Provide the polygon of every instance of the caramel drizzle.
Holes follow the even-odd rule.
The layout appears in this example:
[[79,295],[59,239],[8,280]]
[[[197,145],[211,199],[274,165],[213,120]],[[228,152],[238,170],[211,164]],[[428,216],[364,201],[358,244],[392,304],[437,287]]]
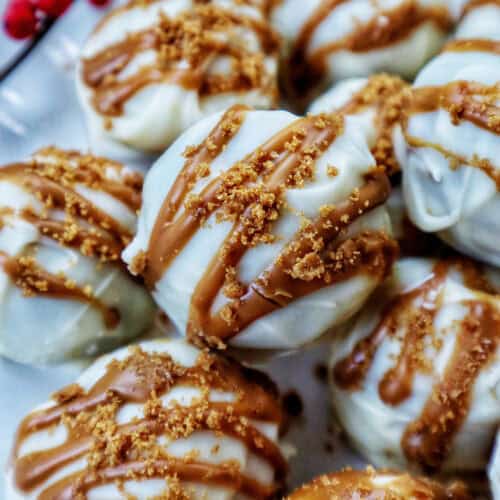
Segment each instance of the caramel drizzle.
[[[236,266],[246,251],[233,235],[239,231],[236,227],[226,240],[227,245],[214,258],[206,273],[197,285],[192,297],[188,333],[195,341],[199,336],[227,341],[256,320],[281,308],[300,298],[333,284],[345,281],[365,269],[370,269],[374,276],[382,277],[386,275],[397,253],[396,245],[391,243],[385,235],[375,233],[365,234],[357,238],[351,238],[350,243],[357,249],[352,252],[361,254],[362,258],[354,266],[336,271],[326,280],[322,277],[315,278],[308,281],[295,278],[290,272],[294,263],[311,252],[310,245],[302,231],[296,235],[285,252],[247,287],[247,292],[242,296],[212,315],[211,307],[224,281],[225,268]],[[326,241],[333,241],[346,226],[341,222],[346,214],[350,223],[364,213],[358,204],[347,201],[336,206],[335,212],[320,217],[307,229]],[[370,180],[360,190],[360,200],[371,202],[370,209],[383,203],[387,199],[389,188],[386,176]],[[232,313],[229,321],[225,313],[228,309]],[[331,247],[332,250],[341,249],[340,245]]]
[[493,40],[487,39],[457,39],[449,42],[443,47],[443,52],[472,52],[470,51],[479,52],[489,52],[495,54],[500,55],[500,41]]
[[403,130],[407,143],[413,147],[429,147],[434,149],[450,159],[453,167],[463,164],[479,168],[495,182],[498,190],[500,190],[500,172],[489,160],[475,157],[465,158],[450,151],[438,144],[427,142],[408,134],[408,121],[413,114],[428,113],[443,109],[449,112],[452,124],[456,125],[465,120],[493,134],[500,135],[499,109],[495,101],[500,98],[500,85],[484,85],[477,82],[455,81],[440,87],[423,87],[413,89],[406,110],[406,116],[402,123]]
[[[352,500],[371,500],[379,499],[404,500],[410,498],[424,500],[473,500],[464,484],[456,482],[448,486],[444,486],[435,481],[422,477],[413,477],[406,473],[401,473],[383,470],[379,472],[369,468],[365,471],[346,470],[339,472],[321,476],[312,481],[290,495],[286,500],[329,500],[333,499]],[[377,479],[382,479],[383,486],[378,486]]]
[[[180,480],[198,482],[228,487],[249,495],[253,498],[270,498],[281,484],[288,467],[277,445],[248,423],[248,418],[282,424],[282,415],[275,388],[267,378],[258,372],[242,367],[231,361],[208,354],[201,354],[195,367],[189,368],[178,366],[167,354],[147,354],[137,349],[123,362],[111,361],[106,373],[86,394],[77,386],[70,386],[55,396],[61,400],[56,406],[28,415],[19,427],[13,454],[16,484],[22,491],[27,492],[39,487],[61,468],[91,452],[96,437],[77,419],[82,415],[92,415],[107,404],[116,404],[115,413],[126,403],[145,403],[145,418],[114,428],[113,434],[105,438],[110,440],[121,434],[128,443],[128,436],[159,436],[165,434],[173,438],[186,436],[182,422],[189,422],[195,415],[196,421],[189,433],[201,430],[212,430],[240,440],[253,452],[272,465],[276,474],[276,484],[269,486],[263,485],[241,473],[238,467],[227,464],[214,465],[191,459],[178,459],[165,454],[142,460],[134,459],[133,447],[125,447],[118,462],[79,472],[63,478],[45,489],[39,496],[40,500],[56,499],[61,500],[74,498],[79,494],[85,494],[93,487],[122,480],[178,476]],[[237,393],[237,401],[230,403],[208,402],[204,405],[195,403],[189,407],[172,404],[168,407],[146,409],[153,399],[169,392],[172,388],[183,385],[198,387],[203,390],[219,390]],[[67,425],[68,437],[65,443],[45,451],[36,452],[17,458],[22,443],[33,433],[52,427],[69,418],[74,422]],[[181,424],[180,431],[175,428]]]
[[211,464],[199,463],[186,463],[180,459],[169,459],[167,460],[158,460],[152,465],[141,462],[134,462],[128,463],[124,466],[110,467],[94,475],[85,476],[82,481],[80,474],[75,474],[59,481],[42,492],[38,500],[72,500],[76,497],[74,492],[83,490],[87,491],[94,487],[117,482],[124,482],[130,480],[130,473],[139,478],[161,477],[165,475],[176,478],[183,482],[202,482],[207,485],[233,487],[240,493],[254,499],[272,499],[276,491],[275,487],[263,485],[231,468]]
[[[20,163],[6,166],[0,170],[0,180],[7,180],[15,183],[41,200],[50,210],[57,209],[71,213],[75,216],[84,220],[97,230],[92,234],[94,239],[103,245],[107,245],[111,239],[114,246],[122,248],[130,241],[131,233],[117,221],[87,200],[75,190],[74,183],[81,181],[84,185],[82,173],[77,174],[75,180],[70,183],[61,180],[57,181],[45,176],[37,171],[42,166],[38,164],[33,165]],[[62,222],[56,221],[51,221],[43,216],[36,216],[32,210],[24,210],[21,216],[46,228],[45,234],[49,237],[59,235],[54,229]],[[117,192],[116,183],[103,180],[96,184],[91,185],[93,189],[98,188],[105,192]],[[135,207],[138,201],[136,192],[128,198],[128,208]],[[131,194],[133,189],[128,190],[124,185],[122,192]],[[56,240],[63,244],[65,238]],[[115,260],[119,258],[118,254]]]
[[[188,90],[196,90],[201,97],[227,92],[241,92],[268,86],[270,93],[277,93],[270,81],[266,84],[264,76],[255,76],[259,72],[265,72],[261,59],[252,58],[253,71],[247,71],[244,58],[252,55],[245,48],[214,37],[210,40],[210,44],[203,44],[187,59],[188,67],[180,67],[181,58],[168,56],[169,45],[174,45],[184,25],[177,26],[173,33],[167,34],[162,32],[163,23],[169,26],[170,20],[163,16],[158,25],[148,30],[132,34],[82,62],[82,77],[87,86],[93,90],[92,104],[100,114],[110,117],[122,115],[125,103],[138,92],[146,86],[157,83],[177,84]],[[206,5],[199,5],[189,14],[189,19],[205,19],[208,24],[203,30],[217,29],[218,22],[222,19],[232,27],[241,26],[250,28],[258,37],[265,54],[275,54],[278,48],[278,39],[266,22],[251,18],[237,15],[217,7]],[[153,49],[158,55],[155,63],[144,67],[129,77],[119,78],[120,74],[138,54]],[[228,56],[232,59],[232,73],[228,75],[210,75],[207,70],[214,60],[221,55]]]
[[[299,96],[304,92],[308,92],[313,87],[323,80],[324,76],[327,71],[328,59],[334,53],[344,50],[356,53],[362,53],[388,47],[401,41],[408,37],[423,24],[427,22],[432,22],[444,31],[451,29],[452,23],[448,10],[444,8],[432,7],[422,7],[417,1],[411,0],[406,1],[392,10],[382,10],[367,23],[360,23],[354,31],[343,38],[320,47],[311,52],[309,47],[315,32],[323,21],[328,17],[333,10],[347,0],[324,0],[303,26],[295,44],[289,60],[289,78],[293,91]],[[382,15],[388,22],[381,25],[379,21]]]
[[[440,262],[433,271],[432,277],[419,287],[397,297],[386,306],[382,312],[381,319],[373,331],[366,337],[358,342],[351,353],[345,358],[337,363],[334,368],[334,376],[336,384],[345,390],[359,390],[367,375],[379,347],[388,335],[394,336],[404,325],[408,325],[408,338],[403,345],[395,367],[386,373],[379,384],[379,394],[382,400],[388,404],[396,406],[408,398],[411,394],[414,375],[419,366],[415,361],[421,353],[422,347],[422,339],[430,333],[438,304],[432,299],[434,295],[439,295],[445,279],[448,267],[446,263]],[[428,306],[415,310],[415,314],[409,315],[408,311],[417,299]]]
[[433,270],[433,275],[420,286],[394,299],[382,312],[381,320],[372,332],[356,344],[352,352],[334,366],[333,373],[335,383],[344,390],[359,390],[368,373],[378,349],[386,337],[400,335],[404,328],[405,334],[395,366],[384,375],[379,384],[379,396],[386,404],[397,406],[410,397],[417,372],[427,372],[428,368],[423,352],[425,339],[434,339],[434,319],[441,303],[444,283],[451,267],[459,270],[467,286],[478,289],[478,300],[463,302],[470,312],[463,321],[456,343],[454,353],[449,361],[443,378],[437,383],[420,416],[408,426],[402,438],[401,444],[407,459],[431,470],[438,470],[447,457],[454,437],[461,427],[468,414],[472,389],[479,373],[489,363],[497,348],[497,339],[500,328],[500,316],[483,294],[493,292],[492,288],[476,264],[463,260],[438,261]]
[[[290,270],[296,261],[307,256],[312,250],[305,234],[311,232],[328,244],[325,253],[336,249],[335,245],[328,247],[354,220],[383,203],[389,195],[390,187],[387,177],[379,172],[366,178],[366,184],[352,197],[321,216],[304,230],[298,232],[281,256],[253,282],[249,284],[241,297],[232,301],[212,315],[212,305],[224,283],[226,270],[237,265],[249,247],[242,243],[245,218],[252,209],[251,204],[236,222],[193,293],[187,334],[195,341],[200,336],[215,343],[228,340],[254,321],[295,300],[329,285],[347,279],[362,270],[378,264],[375,274],[386,273],[396,253],[394,244],[384,235],[377,233],[364,234],[349,241],[348,246],[356,247],[359,259],[351,267],[338,269],[328,275],[328,279],[320,277],[306,281],[294,277]],[[200,217],[187,210],[175,217],[192,183],[199,164],[213,161],[240,127],[246,111],[240,107],[229,110],[210,133],[206,141],[192,153],[164,201],[156,220],[145,257],[146,264],[142,272],[149,286],[154,286],[174,259],[200,227]],[[337,137],[339,129],[333,122],[325,122],[318,126],[322,119],[312,116],[297,120],[229,169],[229,173],[240,165],[254,165],[256,172],[262,172],[261,165],[266,164],[264,183],[266,189],[272,191],[284,186],[305,152],[315,149],[318,155],[327,149]],[[224,180],[219,176],[210,182],[199,194],[205,208],[202,220],[207,220],[221,205],[218,193]],[[300,130],[304,139],[295,150],[286,147]]]
[[74,300],[91,305],[97,309],[101,314],[106,328],[113,329],[117,327],[120,321],[120,313],[115,307],[110,307],[93,295],[91,290],[87,291],[69,280],[63,276],[51,274],[40,267],[33,258],[28,257],[10,258],[0,253],[0,265],[12,282],[21,289],[26,297],[30,297],[38,295],[68,300]]
[[[105,176],[104,167],[120,170],[121,166],[107,161],[105,167],[93,164],[90,158],[71,152],[64,152],[50,148],[47,153],[53,156],[57,161],[53,164],[35,158],[32,163],[8,165],[0,169],[0,179],[17,184],[23,189],[29,192],[44,204],[42,215],[35,213],[34,209],[27,207],[16,215],[38,228],[40,234],[55,241],[59,244],[78,249],[84,256],[97,256],[103,262],[113,262],[120,263],[120,256],[125,244],[129,242],[131,235],[127,229],[78,193],[75,188],[76,183],[107,193],[123,203],[130,210],[136,210],[140,204],[140,179],[132,174],[121,183]],[[20,288],[26,296],[40,295],[83,302],[95,307],[101,312],[106,328],[115,329],[120,319],[119,313],[114,307],[109,307],[92,294],[92,291],[78,286],[63,275],[54,275],[41,268],[33,257],[9,257],[2,254],[0,264],[13,283]],[[49,219],[51,210],[60,210],[66,212],[66,220]],[[72,160],[78,164],[74,167],[70,167],[65,163]],[[84,220],[90,227],[77,224],[78,219]]]
[[466,14],[475,9],[481,7],[488,5],[493,5],[500,6],[500,1],[498,0],[469,0],[464,9],[461,18],[465,17]]
[[405,431],[402,440],[403,449],[408,459],[430,470],[438,469],[449,454],[454,436],[460,429],[467,416],[474,384],[481,371],[493,358],[497,349],[500,326],[500,316],[497,309],[490,304],[477,301],[466,301],[469,313],[460,332],[453,354],[442,379],[433,390],[433,394],[428,400],[418,419],[410,424]]

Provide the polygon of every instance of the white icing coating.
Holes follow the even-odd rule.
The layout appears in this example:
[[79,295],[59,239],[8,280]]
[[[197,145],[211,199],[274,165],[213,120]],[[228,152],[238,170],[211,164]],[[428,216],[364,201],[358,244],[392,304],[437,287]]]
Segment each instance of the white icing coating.
[[[292,51],[295,43],[306,23],[323,7],[330,10],[329,14],[317,25],[306,48],[306,55],[310,55],[334,43],[339,43],[352,36],[363,26],[376,21],[382,29],[389,23],[385,14],[396,10],[406,4],[406,0],[382,0],[375,2],[368,0],[352,0],[335,4],[326,0],[317,0],[305,2],[301,0],[282,0],[274,9],[271,15],[272,23],[285,40],[285,56]],[[364,51],[355,51],[342,48],[333,51],[327,58],[327,65],[324,85],[346,78],[367,76],[380,71],[395,73],[407,78],[412,78],[424,63],[438,51],[445,39],[446,33],[432,21],[427,21],[412,29],[392,43]],[[411,0],[416,7],[449,10],[448,2],[443,0]],[[328,2],[334,6],[328,7]]]
[[[500,224],[497,216],[500,205],[500,197],[494,180],[482,170],[469,164],[474,160],[487,160],[496,173],[500,167],[500,136],[464,119],[454,126],[447,110],[440,109],[436,111],[414,114],[409,117],[406,134],[427,144],[434,144],[464,161],[451,165],[456,160],[449,158],[431,146],[410,146],[399,131],[396,135],[396,152],[403,171],[403,186],[405,199],[410,217],[416,225],[424,231],[437,232],[442,239],[466,254],[495,265],[500,265]],[[486,51],[445,51],[423,68],[414,83],[415,87],[437,86],[456,81],[475,82],[491,86],[500,84],[500,54]],[[457,30],[457,39],[473,39],[500,40],[500,6],[487,4],[470,10],[462,20]]]
[[[364,88],[368,82],[368,78],[348,78],[335,84],[328,90],[314,100],[308,108],[308,112],[313,114],[324,113],[330,113],[337,111],[350,102],[353,96]],[[355,121],[356,126],[360,128],[365,136],[368,144],[370,148],[374,146],[377,134],[374,124],[376,116],[376,109],[373,107],[367,107],[354,114],[349,114],[349,119]]]
[[[97,112],[92,102],[94,92],[82,80],[82,63],[77,70],[77,89],[87,121],[91,144],[97,152],[123,158],[134,157],[134,150],[157,153],[163,151],[178,135],[195,122],[211,113],[225,109],[236,103],[240,103],[259,108],[269,108],[275,104],[276,94],[277,55],[273,53],[266,54],[256,30],[250,26],[236,25],[222,31],[214,32],[214,38],[222,40],[222,46],[242,48],[257,59],[262,58],[263,74],[261,85],[249,90],[226,92],[204,96],[195,88],[190,89],[176,83],[163,82],[149,83],[126,100],[122,115],[107,117]],[[129,35],[153,28],[159,20],[160,14],[174,21],[197,5],[194,0],[157,0],[153,2],[142,3],[138,2],[130,7],[120,8],[110,14],[100,23],[83,48],[82,55],[83,60],[102,52],[114,44],[122,41]],[[260,8],[228,0],[215,0],[212,5],[225,9],[238,18],[253,20],[268,27]],[[139,52],[117,75],[118,81],[136,75],[148,65],[153,64],[158,54],[153,48]],[[231,57],[214,51],[205,61],[204,75],[224,75],[233,73]],[[186,59],[177,63],[177,68],[185,68],[190,64]],[[110,119],[111,128],[105,128],[105,118]]]
[[[169,456],[183,458],[209,464],[221,464],[232,462],[239,465],[242,474],[267,486],[274,482],[274,471],[271,465],[248,448],[244,441],[213,430],[196,430],[191,433],[187,432],[185,437],[171,438],[161,434],[157,437],[157,441]],[[123,488],[119,490],[117,484],[111,483],[91,488],[85,497],[91,500],[115,500],[128,498],[127,494],[132,495],[139,500],[146,500],[155,496],[169,493],[169,478],[133,479],[123,481]],[[5,500],[36,500],[41,492],[72,472],[86,471],[88,454],[80,458],[72,460],[56,472],[48,475],[48,479],[41,485],[29,492],[20,491],[15,484],[13,463],[9,464],[6,475]],[[179,339],[177,340],[154,340],[137,344],[144,353],[168,354],[176,364],[187,368],[195,366],[202,351]],[[29,454],[48,450],[64,443],[67,433],[66,426],[60,422],[47,431],[34,431],[22,444],[18,451],[17,459]],[[123,361],[131,355],[131,348],[122,348],[97,359],[75,382],[87,392],[106,373],[109,363],[113,361]],[[235,490],[223,486],[181,481],[180,486],[194,498],[202,498],[208,500],[248,500],[247,496]],[[202,390],[184,383],[169,390],[161,397],[164,409],[178,405],[188,408],[198,403]],[[143,404],[126,402],[120,409],[115,421],[120,425],[132,424],[135,418],[142,419],[146,408]],[[266,437],[274,443],[278,443],[278,423],[273,421],[251,420],[251,425],[255,426]],[[236,392],[222,392],[210,389],[207,395],[209,402],[222,401],[235,401],[238,397]],[[55,401],[50,401],[32,410],[34,412],[56,406]],[[173,491],[173,498],[181,498],[178,493]]]
[[[326,204],[334,205],[348,198],[351,193],[365,183],[364,176],[373,166],[374,162],[363,136],[350,121],[346,120],[343,132],[316,161],[314,178],[305,182],[304,188],[286,189],[285,196],[287,206],[273,226],[272,233],[280,237],[271,244],[261,244],[247,250],[237,269],[238,278],[244,285],[252,282],[273,262],[300,227],[300,213],[313,220],[318,217],[320,207]],[[315,339],[326,330],[346,320],[359,309],[377,284],[378,279],[364,273],[295,300],[288,305],[258,319],[230,340],[230,344],[239,347],[288,349],[302,345]],[[153,295],[157,302],[183,333],[186,329],[193,291],[233,226],[228,222],[216,223],[214,214],[195,234],[175,258],[154,288]],[[182,155],[187,146],[199,144],[219,121],[222,115],[215,115],[198,123],[181,136],[154,165],[146,177],[143,194],[145,201],[140,215],[137,235],[122,256],[130,264],[136,255],[147,250],[152,230],[165,197],[186,160]],[[198,194],[202,187],[257,148],[298,118],[286,111],[248,111],[240,128],[223,151],[211,164],[210,175],[195,185],[193,192]],[[390,232],[390,223],[384,205],[366,213],[351,225],[347,236],[353,236],[365,230]],[[327,175],[327,167],[332,164],[339,170],[335,177]],[[221,293],[213,308],[223,305],[227,300]]]
[[[152,323],[154,306],[145,289],[134,280],[119,263],[101,263],[98,257],[85,256],[76,248],[65,246],[41,233],[36,226],[21,216],[23,209],[30,208],[32,212],[43,216],[45,208],[35,195],[24,189],[22,183],[5,178],[0,180],[0,319],[0,354],[24,363],[43,363],[96,354],[114,347],[140,334]],[[114,308],[119,312],[120,319],[115,328],[107,328],[100,310],[92,304],[67,297],[57,297],[45,296],[41,293],[26,298],[20,288],[14,284],[2,265],[6,258],[19,258],[25,256],[33,256],[37,264],[44,270],[54,275],[62,274],[81,288],[90,286],[94,297],[107,307]],[[123,203],[109,194],[78,184],[74,187],[86,200],[111,216],[132,234],[135,230],[136,214]],[[121,182],[128,171],[113,164],[107,169],[107,176]],[[49,210],[47,216],[53,220],[65,220],[65,213],[58,210]],[[35,155],[40,162],[47,163],[54,161],[49,153]],[[73,168],[78,168],[78,159],[70,162]],[[84,227],[91,227],[86,222],[82,222]]]
[[[403,314],[403,320],[393,327],[386,326],[383,339],[377,346],[367,371],[356,388],[341,387],[335,374],[336,367],[351,354],[358,343],[369,336],[387,315],[387,305],[392,301],[415,289],[433,277],[436,260],[422,258],[404,258],[395,264],[392,275],[373,297],[341,336],[334,338],[330,363],[330,382],[335,412],[353,444],[369,462],[376,466],[402,469],[417,468],[414,462],[408,463],[402,444],[402,438],[409,425],[418,420],[426,404],[433,396],[433,388],[442,380],[457,342],[458,335],[469,315],[466,301],[473,300],[492,307],[500,313],[500,296],[479,292],[467,284],[460,268],[448,267],[440,292],[437,286],[430,288],[425,298],[421,295],[411,300],[414,308],[436,312],[432,322],[434,331],[412,340],[409,349],[418,350],[416,342],[422,341],[422,357],[411,358],[419,364],[422,358],[424,365],[418,365],[409,396],[396,404],[390,404],[380,396],[381,380],[395,366],[404,344],[402,340],[415,326],[415,315]],[[441,466],[442,472],[478,472],[484,470],[486,457],[491,446],[496,428],[500,421],[500,350],[497,343],[497,348],[474,380],[469,407],[464,421],[449,444],[449,452]],[[494,269],[485,267],[484,276],[496,290],[500,290],[500,273]],[[402,306],[401,301],[393,312],[393,316],[408,310],[408,305]],[[437,296],[437,308],[432,304]],[[400,371],[398,377],[405,377]]]
[[385,165],[389,174],[399,170],[393,149],[393,138],[399,123],[402,103],[410,86],[397,76],[382,73],[375,74],[368,78],[349,78],[335,84],[326,92],[314,100],[308,109],[310,113],[327,113],[342,112],[355,128],[363,134],[379,165]]

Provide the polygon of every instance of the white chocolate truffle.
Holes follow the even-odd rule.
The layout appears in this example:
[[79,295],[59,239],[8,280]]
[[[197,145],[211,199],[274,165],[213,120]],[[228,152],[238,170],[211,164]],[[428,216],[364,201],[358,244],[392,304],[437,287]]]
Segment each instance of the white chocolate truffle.
[[133,0],[129,4],[117,8],[101,21],[83,48],[77,79],[77,88],[87,120],[92,145],[102,154],[125,154],[127,147],[147,152],[161,152],[188,127],[207,115],[239,103],[261,108],[272,108],[277,102],[277,68],[279,41],[266,19],[260,7],[229,0],[214,0],[210,2],[198,2],[194,0],[158,0],[147,2]]
[[283,37],[286,43],[284,68],[286,81],[291,88],[291,93],[301,97],[315,91],[320,90],[333,82],[346,78],[367,76],[384,70],[411,79],[424,63],[439,50],[448,32],[453,26],[453,20],[446,0],[359,0],[338,1],[326,0],[280,0],[271,13],[272,24]]
[[488,469],[488,474],[493,500],[500,500],[500,446],[499,433],[497,432],[496,440],[491,459]]
[[48,148],[39,152],[26,162],[0,167],[0,354],[18,361],[29,363],[44,363],[95,354],[112,348],[142,333],[153,322],[154,305],[145,288],[132,278],[120,259],[121,252],[134,233],[137,221],[136,212],[140,208],[142,176],[108,160],[54,148]]
[[326,92],[313,101],[308,110],[311,114],[342,112],[348,120],[354,121],[353,125],[361,130],[374,156],[378,166],[384,167],[389,175],[400,170],[393,149],[393,129],[399,122],[409,85],[397,76],[384,74],[378,74],[367,78],[350,78],[335,84]]
[[402,500],[416,499],[423,500],[472,500],[472,496],[468,493],[467,489],[462,483],[456,482],[446,486],[424,477],[413,477],[407,473],[401,473],[383,470],[377,471],[368,467],[366,471],[345,470],[340,472],[322,475],[297,490],[289,496],[286,500],[367,500],[371,499]]
[[395,149],[403,174],[404,195],[410,218],[422,231],[437,232],[441,238],[463,253],[495,265],[500,266],[500,219],[498,215],[500,208],[500,20],[500,3],[471,5],[457,30],[457,38],[448,44],[442,53],[429,63],[418,75],[410,99],[404,112],[405,116]]
[[275,385],[262,373],[246,368],[234,361],[199,350],[182,340],[157,340],[122,349],[101,358],[88,368],[76,382],[57,392],[50,401],[34,410],[20,423],[7,472],[5,500],[39,500],[65,498],[100,499],[112,500],[133,498],[140,500],[159,498],[222,500],[235,499],[271,499],[283,485],[288,466],[277,443],[283,415]]
[[158,160],[146,177],[143,194],[145,202],[139,218],[138,234],[123,255],[132,272],[143,274],[157,302],[181,331],[194,341],[201,339],[214,345],[229,344],[239,347],[265,349],[290,349],[314,340],[327,330],[352,316],[389,271],[397,250],[390,236],[390,223],[384,204],[391,188],[385,173],[374,169],[374,161],[361,134],[339,115],[322,115],[299,118],[285,111],[254,111],[236,106],[223,114],[214,115],[191,128]]
[[420,258],[406,258],[395,264],[391,278],[373,294],[373,298],[342,336],[333,340],[330,377],[335,412],[353,444],[370,462],[379,467],[406,468],[437,472],[479,472],[484,471],[497,427],[500,422],[500,362],[499,358],[500,316],[500,273],[465,259],[436,260]]

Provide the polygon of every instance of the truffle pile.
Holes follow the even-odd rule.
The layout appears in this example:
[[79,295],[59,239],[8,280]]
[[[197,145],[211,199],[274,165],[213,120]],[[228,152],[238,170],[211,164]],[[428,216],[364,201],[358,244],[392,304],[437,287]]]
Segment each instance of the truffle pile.
[[[310,343],[327,343],[329,393],[333,416],[351,446],[374,468],[326,473],[290,494],[289,499],[470,500],[485,492],[488,476],[494,500],[500,496],[500,406],[500,0],[132,0],[105,15],[84,46],[76,73],[77,89],[88,126],[91,147],[114,160],[47,147],[26,161],[0,168],[0,354],[24,363],[45,363],[94,356],[151,331],[157,305],[183,338],[142,341],[97,359],[74,383],[62,389],[20,421],[6,475],[6,500],[271,499],[284,497],[298,484],[287,484],[288,458],[281,434],[289,426],[276,386],[264,374],[233,360],[268,362],[272,354],[306,350]],[[305,434],[318,433],[298,396],[295,388],[293,414]],[[138,157],[144,163],[156,156],[144,178],[129,167]],[[307,461],[319,450],[297,447],[294,460]],[[310,111],[298,116],[280,107]],[[127,158],[129,168],[113,161]]]

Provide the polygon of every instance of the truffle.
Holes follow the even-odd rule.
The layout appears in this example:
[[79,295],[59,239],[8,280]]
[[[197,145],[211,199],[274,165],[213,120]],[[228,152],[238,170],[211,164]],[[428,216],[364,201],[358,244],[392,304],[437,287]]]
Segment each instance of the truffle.
[[390,185],[384,172],[377,169],[364,139],[342,115],[321,115],[299,118],[285,111],[252,111],[239,106],[200,122],[186,132],[155,164],[147,175],[144,188],[144,206],[140,215],[138,233],[123,255],[131,270],[144,276],[157,302],[181,331],[194,341],[202,340],[220,348],[228,345],[251,348],[288,349],[303,345],[352,316],[389,271],[397,252],[397,246],[390,234],[390,223],[384,204],[389,195]]
[[410,218],[423,231],[436,233],[445,241],[463,253],[494,265],[500,266],[500,197],[499,193],[500,183],[500,7],[498,3],[468,2],[454,39],[447,44],[441,54],[424,67],[417,77],[408,101],[403,112],[404,116],[400,132],[397,136],[395,149],[403,172],[403,191]]
[[104,154],[129,155],[134,149],[146,152],[161,152],[182,132],[201,118],[239,103],[261,108],[273,107],[278,100],[277,77],[279,39],[268,23],[262,7],[238,1],[218,0],[203,2],[194,0],[178,1],[165,0],[151,1],[134,0],[111,11],[98,25],[84,46],[77,76],[77,88],[87,120],[92,146]]
[[499,341],[500,323],[500,272],[462,258],[441,259],[405,258],[395,264],[392,276],[379,289],[345,333],[333,340],[330,368],[330,380],[335,412],[356,449],[376,466],[445,473],[476,472],[484,470],[494,433],[500,421],[500,398],[497,392],[500,385]]
[[24,162],[0,167],[0,354],[26,363],[42,363],[95,354],[103,350],[108,350],[142,333],[152,322],[154,306],[146,289],[130,275],[121,261],[121,252],[135,232],[137,211],[141,202],[142,176],[114,162],[86,154],[46,147]]
[[283,0],[277,3],[271,13],[271,22],[284,39],[284,61],[283,66],[284,78],[291,95],[299,101],[316,94],[332,83],[347,78],[368,76],[379,71],[386,71],[411,79],[425,62],[439,50],[454,23],[454,17],[449,7],[450,2],[442,0],[382,0],[375,2],[368,0],[351,0],[347,1],[317,0],[305,2],[301,0]]
[[157,340],[122,349],[100,358],[83,373],[76,382],[53,395],[52,400],[29,413],[19,425],[7,474],[5,500],[72,498],[104,498],[108,500],[132,498],[272,499],[282,487],[288,465],[277,442],[283,415],[275,386],[265,375],[218,355],[201,351],[181,340]]

